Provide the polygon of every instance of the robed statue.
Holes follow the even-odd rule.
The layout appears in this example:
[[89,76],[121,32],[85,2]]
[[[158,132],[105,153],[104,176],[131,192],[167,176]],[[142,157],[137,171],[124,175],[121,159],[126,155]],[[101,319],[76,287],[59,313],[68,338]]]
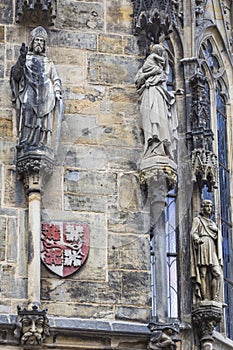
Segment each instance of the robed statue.
[[139,70],[136,76],[135,81],[138,93],[140,97],[140,111],[142,123],[142,127],[144,134],[144,158],[155,156],[164,156],[173,159],[175,148],[176,150],[177,134],[177,129],[178,125],[175,104],[175,97],[173,91],[168,91],[167,84],[169,69],[168,55],[165,48],[161,45],[155,44],[150,55],[148,56],[143,65]]
[[191,277],[194,283],[194,293],[197,301],[206,300],[220,301],[220,296],[222,280],[222,246],[221,231],[219,231],[214,221],[210,217],[212,213],[212,201],[208,200],[202,200],[200,215],[194,218],[191,230]]
[[[53,130],[53,122],[55,107],[58,101],[62,101],[62,91],[61,82],[54,65],[52,61],[46,56],[45,52],[47,40],[47,31],[42,27],[37,27],[31,31],[31,39],[28,47],[23,43],[20,49],[20,54],[16,64],[12,67],[10,80],[12,92],[13,105],[16,110],[16,114],[18,130],[19,142],[18,149],[24,149],[30,147],[39,148],[37,147],[51,146],[51,138]],[[61,114],[61,108],[59,109],[56,113]],[[59,114],[58,119],[62,117]]]

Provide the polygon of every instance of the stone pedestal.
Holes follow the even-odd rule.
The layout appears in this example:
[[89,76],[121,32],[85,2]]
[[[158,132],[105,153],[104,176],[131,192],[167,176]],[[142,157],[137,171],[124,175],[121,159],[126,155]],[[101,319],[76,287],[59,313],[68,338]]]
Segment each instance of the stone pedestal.
[[213,350],[213,342],[214,344],[213,333],[214,329],[220,322],[222,318],[223,314],[223,307],[226,305],[218,302],[205,300],[199,303],[193,305],[192,314],[192,320],[196,337],[198,343],[201,347],[201,350]]
[[27,148],[27,150],[19,149],[17,156],[17,161],[16,165],[18,174],[23,181],[25,186],[29,201],[28,206],[29,225],[28,230],[28,303],[30,307],[34,305],[39,306],[40,304],[40,244],[41,222],[41,198],[43,191],[43,183],[48,176],[52,174],[54,160],[53,153],[50,149],[44,147],[43,149]]

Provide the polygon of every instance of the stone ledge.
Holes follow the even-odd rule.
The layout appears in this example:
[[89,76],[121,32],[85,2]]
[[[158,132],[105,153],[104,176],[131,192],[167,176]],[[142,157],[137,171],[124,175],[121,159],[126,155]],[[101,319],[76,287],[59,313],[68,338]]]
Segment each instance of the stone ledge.
[[[85,334],[85,332],[95,332],[96,335],[101,334],[110,334],[129,336],[133,336],[137,335],[138,338],[149,338],[151,333],[146,324],[111,321],[88,320],[84,319],[74,318],[69,318],[48,316],[50,327],[50,332],[80,333]],[[1,314],[0,317],[0,328],[15,328],[17,315],[8,314],[10,315]]]

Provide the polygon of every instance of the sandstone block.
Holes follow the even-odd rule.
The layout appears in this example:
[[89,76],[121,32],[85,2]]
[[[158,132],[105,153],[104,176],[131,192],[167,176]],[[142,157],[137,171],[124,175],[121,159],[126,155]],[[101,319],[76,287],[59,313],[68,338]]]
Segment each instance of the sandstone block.
[[136,235],[131,235],[109,234],[108,245],[109,243],[108,254],[108,265],[109,269],[117,269],[140,270],[150,270],[150,244],[148,236]]
[[117,0],[111,1],[113,0],[107,0],[107,29],[109,32],[120,33],[127,34],[125,33],[131,34],[132,32],[132,22],[133,6],[131,1],[129,0]]
[[4,26],[0,26],[0,43],[4,43],[5,39],[5,27]]
[[64,47],[73,47],[78,49],[95,51],[97,47],[97,35],[92,33],[82,33],[73,31],[59,30],[51,30],[49,33],[49,45],[57,47],[57,46]]
[[118,35],[108,34],[100,34],[98,38],[99,48],[99,52],[104,53],[117,54],[121,54],[123,53],[122,42],[122,36]]
[[69,1],[65,0],[62,7],[60,5],[57,17],[58,21],[63,28],[71,28],[95,30],[102,30],[104,27],[104,9],[103,4],[99,3],[79,2],[73,1]]
[[122,56],[118,56],[98,54],[90,54],[88,57],[88,80],[93,83],[122,84],[134,84],[134,78],[141,64],[139,59],[131,58],[127,58]]
[[137,305],[146,306],[150,307],[151,303],[150,277],[150,272],[125,271],[123,271],[122,274],[122,294],[121,303],[127,305]]
[[119,320],[130,321],[134,321],[142,323],[149,323],[151,316],[151,310],[148,306],[148,308],[128,307],[122,307],[118,306],[120,307],[116,307],[116,319]]
[[141,153],[142,153],[141,149],[132,149],[126,148],[112,147],[108,147],[106,152],[108,167],[111,169],[119,169],[119,168],[126,171],[134,171],[138,169],[138,163],[141,158]]
[[8,224],[7,235],[8,239],[7,244],[8,242],[7,257],[7,261],[10,262],[16,262],[17,256],[17,243],[18,237],[17,222],[17,218],[11,217],[9,217],[8,220]]
[[5,49],[3,45],[0,45],[0,79],[4,78],[4,63],[5,63],[4,61]]
[[130,210],[139,210],[143,209],[142,204],[142,195],[140,185],[139,177],[133,174],[125,174],[120,177],[119,182],[119,204],[121,209]]
[[5,260],[5,256],[6,242],[6,217],[2,216],[0,216],[0,260],[3,261]]
[[9,24],[11,24],[13,20],[13,1],[11,0],[2,0],[0,4],[0,23]]
[[64,164],[68,167],[73,167],[81,169],[93,169],[98,170],[105,169],[105,165],[106,161],[105,160],[106,156],[104,147],[93,146],[89,145],[85,146],[86,145],[72,145],[68,146],[66,145],[62,145],[59,149],[58,159],[60,164]]

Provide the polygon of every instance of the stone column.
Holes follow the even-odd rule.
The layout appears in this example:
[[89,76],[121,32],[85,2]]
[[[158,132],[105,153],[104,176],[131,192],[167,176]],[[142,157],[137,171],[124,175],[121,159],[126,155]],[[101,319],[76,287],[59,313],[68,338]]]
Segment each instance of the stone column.
[[156,316],[157,322],[166,322],[168,318],[168,297],[167,274],[167,260],[166,237],[164,210],[166,202],[166,198],[168,191],[172,189],[176,182],[176,166],[174,162],[165,157],[161,158],[157,157],[156,162],[149,160],[148,162],[143,160],[141,164],[143,166],[142,171],[148,186],[148,199],[150,210],[151,230],[154,240],[154,247],[155,265],[153,273],[156,275],[156,283],[155,287],[156,295]]
[[21,150],[18,155],[17,162],[17,171],[24,183],[28,197],[28,221],[29,225],[28,230],[28,305],[30,310],[34,306],[39,307],[40,303],[40,245],[41,223],[41,202],[43,183],[46,177],[52,174],[53,164],[53,153],[48,150],[41,151],[35,150],[25,152]]

